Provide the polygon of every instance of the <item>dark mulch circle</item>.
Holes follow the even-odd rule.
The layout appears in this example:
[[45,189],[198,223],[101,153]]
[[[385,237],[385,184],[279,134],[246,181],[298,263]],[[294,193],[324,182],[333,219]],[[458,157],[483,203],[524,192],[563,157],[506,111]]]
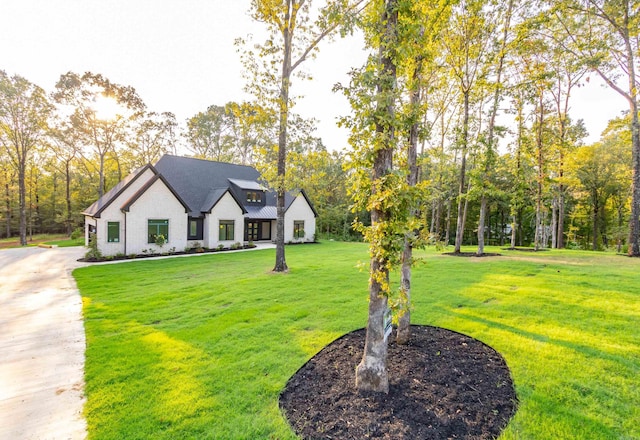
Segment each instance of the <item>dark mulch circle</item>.
[[501,256],[501,254],[499,253],[489,253],[489,252],[479,255],[475,252],[445,252],[447,253],[443,253],[443,255],[453,256],[464,257],[476,257],[480,258],[485,257],[490,257]]
[[388,356],[388,369],[390,388],[389,394],[359,393],[355,387],[355,368],[363,355],[365,330],[361,329],[341,337],[323,349],[291,377],[280,397],[280,407],[296,433],[305,439],[448,439],[491,439],[497,437],[516,411],[517,399],[509,370],[503,358],[493,349],[477,340],[455,332],[430,326],[412,326],[412,338],[409,345],[399,346],[390,338]]
[[512,248],[510,247],[508,248],[500,248],[503,250],[512,251],[531,252],[541,252],[548,251],[548,249],[544,249],[544,248],[535,250],[537,249],[530,247],[516,247]]

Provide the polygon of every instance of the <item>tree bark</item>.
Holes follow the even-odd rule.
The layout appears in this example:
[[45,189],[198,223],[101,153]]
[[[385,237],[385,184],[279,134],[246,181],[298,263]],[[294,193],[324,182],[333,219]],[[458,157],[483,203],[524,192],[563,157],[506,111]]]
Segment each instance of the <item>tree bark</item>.
[[487,197],[483,194],[481,198],[477,235],[478,243],[477,251],[476,255],[481,257],[484,253],[484,245],[485,247],[484,239],[485,219],[487,207]]
[[287,128],[289,112],[289,93],[291,70],[292,30],[290,26],[291,14],[291,2],[288,0],[284,23],[283,35],[284,43],[284,49],[281,76],[281,80],[279,110],[279,124],[277,174],[277,186],[276,190],[277,194],[276,207],[277,211],[276,232],[276,258],[274,272],[288,272],[285,255],[284,231],[285,197],[286,152],[287,146]]
[[19,193],[19,207],[20,213],[19,226],[19,230],[20,242],[21,246],[27,246],[27,223],[26,200],[26,185],[25,180],[26,178],[25,173],[26,175],[25,162],[20,162],[18,169]]
[[[411,276],[413,237],[418,235],[418,231],[409,231],[405,236],[402,258],[401,279],[401,290],[403,297],[404,306],[399,315],[396,342],[402,345],[407,344],[410,339]],[[407,156],[408,173],[407,178],[407,185],[414,188],[418,182],[417,152],[418,134],[419,125],[417,117],[410,129]],[[410,99],[411,111],[416,111],[420,103],[420,83],[422,60],[418,58],[413,77],[415,90],[412,90]],[[415,206],[411,208],[410,216],[417,216],[418,210]]]
[[[371,254],[369,292],[369,311],[364,351],[362,359],[356,368],[356,388],[360,391],[370,391],[388,393],[389,385],[387,370],[387,341],[384,334],[385,330],[384,317],[387,311],[388,303],[387,293],[389,278],[388,257],[384,256],[386,249],[380,249],[383,257],[376,257],[374,251]],[[396,80],[396,68],[390,53],[393,48],[398,17],[395,0],[387,0],[380,21],[386,28],[379,48],[379,57],[382,68],[382,78],[378,83],[377,92],[379,97],[378,104],[378,111],[384,114],[376,119],[376,132],[383,143],[374,154],[372,180],[372,196],[374,197],[382,188],[377,187],[382,184],[382,180],[392,169],[392,160],[395,141],[393,121],[394,111],[394,100],[393,96]],[[389,220],[389,213],[377,205],[371,209],[371,222],[374,229],[380,224]],[[372,248],[384,246],[379,238],[373,237]]]
[[464,96],[463,117],[463,130],[461,144],[461,162],[459,178],[458,205],[458,210],[456,226],[456,235],[454,253],[460,253],[464,231],[465,222],[466,204],[463,207],[466,184],[465,186],[466,176],[466,159],[468,136],[469,112],[469,91],[466,90],[462,92]]

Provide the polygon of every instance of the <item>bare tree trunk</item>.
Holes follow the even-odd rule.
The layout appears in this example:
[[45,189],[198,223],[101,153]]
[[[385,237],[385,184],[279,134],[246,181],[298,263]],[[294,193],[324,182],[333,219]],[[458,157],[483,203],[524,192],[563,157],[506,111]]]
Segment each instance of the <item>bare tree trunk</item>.
[[598,249],[597,243],[598,231],[599,200],[597,192],[595,189],[592,193],[592,222],[593,226],[592,227],[593,231],[592,244],[592,250],[595,251]]
[[557,197],[554,197],[552,203],[552,209],[551,232],[551,239],[552,241],[551,248],[554,249],[557,247],[557,224],[558,208],[558,204]]
[[456,227],[455,253],[460,253],[462,243],[462,239],[464,232],[465,223],[466,203],[463,208],[463,202],[466,201],[465,193],[466,183],[466,159],[468,136],[469,112],[469,91],[467,90],[462,92],[464,96],[463,123],[463,130],[461,144],[462,144],[461,163],[459,178],[458,207],[458,211]]
[[19,167],[18,175],[19,185],[19,207],[20,213],[19,228],[20,242],[21,246],[27,246],[27,222],[26,199],[26,185],[25,181],[26,175],[25,164],[20,162]]
[[539,114],[537,115],[538,121],[538,126],[536,132],[536,152],[537,164],[536,201],[535,234],[534,237],[534,247],[536,251],[541,248],[542,232],[542,197],[544,173],[543,166],[543,134],[544,110],[543,91],[539,90],[539,97],[538,107]]
[[70,167],[70,162],[68,159],[65,163],[65,186],[66,208],[66,229],[67,235],[71,236],[72,230],[72,214],[71,193],[70,186],[71,182]]
[[484,236],[485,222],[485,218],[487,207],[487,198],[483,193],[481,200],[477,234],[478,244],[476,255],[481,257],[484,253]]
[[277,212],[276,231],[276,260],[273,272],[288,272],[285,256],[284,230],[285,200],[285,184],[286,162],[287,134],[287,130],[289,111],[289,93],[291,70],[292,33],[293,31],[290,27],[291,8],[287,8],[285,16],[285,25],[283,30],[284,48],[281,76],[279,111],[278,161],[277,162],[277,186],[276,190],[277,194],[276,207]]
[[[640,235],[640,123],[638,117],[637,92],[635,92],[630,100],[630,111],[632,119],[631,129],[632,135],[632,194],[631,211],[629,227],[628,255],[636,257],[640,256],[640,245],[639,241]],[[637,90],[636,86],[631,90]]]
[[[404,307],[399,312],[396,342],[401,345],[408,344],[410,337],[411,276],[413,237],[418,235],[419,231],[408,231],[405,235],[402,257],[401,280],[401,293]],[[419,124],[417,117],[410,129],[407,156],[407,164],[408,168],[407,183],[409,187],[415,187],[418,181],[417,148]],[[420,80],[422,64],[422,59],[418,59],[416,65],[413,77],[415,87],[412,91],[410,101],[411,111],[417,111],[420,101]],[[419,213],[415,204],[411,209],[410,216],[415,216]]]
[[5,185],[5,201],[6,223],[6,236],[8,239],[11,235],[11,196],[8,173],[5,173],[5,177],[7,178]]

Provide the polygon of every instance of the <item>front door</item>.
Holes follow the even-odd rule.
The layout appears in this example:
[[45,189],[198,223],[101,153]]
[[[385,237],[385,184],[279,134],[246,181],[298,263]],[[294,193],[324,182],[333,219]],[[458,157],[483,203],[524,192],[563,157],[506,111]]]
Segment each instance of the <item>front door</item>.
[[256,221],[247,221],[246,223],[245,234],[245,241],[257,241],[258,239],[258,222]]

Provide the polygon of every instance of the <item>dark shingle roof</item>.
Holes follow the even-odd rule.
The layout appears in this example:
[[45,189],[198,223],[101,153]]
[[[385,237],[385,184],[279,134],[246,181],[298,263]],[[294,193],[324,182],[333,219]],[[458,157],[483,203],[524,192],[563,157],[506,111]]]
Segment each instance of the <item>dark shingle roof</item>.
[[[197,217],[210,212],[223,195],[228,191],[249,218],[258,219],[276,219],[276,193],[272,191],[265,191],[265,206],[256,206],[246,205],[241,202],[244,198],[243,190],[267,189],[260,181],[260,174],[254,167],[171,155],[164,155],[154,166],[147,165],[133,172],[82,213],[99,218],[101,212],[141,175],[150,168],[156,176],[136,194],[121,207],[126,210],[153,182],[160,178],[176,196],[179,201],[185,206],[190,216]],[[294,195],[286,192],[285,199],[285,211],[289,208],[295,199]],[[316,212],[304,191],[300,191],[303,195],[316,216]]]
[[[228,188],[234,193],[228,180],[230,178],[249,181],[258,181],[261,175],[253,167],[213,161],[168,155],[164,155],[155,166],[156,170],[162,174],[187,204],[191,213],[196,214],[210,210],[212,206],[208,206],[213,189]],[[233,193],[237,200],[242,200],[242,194]]]
[[97,218],[99,218],[102,212],[126,189],[140,176],[148,169],[151,169],[156,175],[157,173],[153,166],[148,164],[134,171],[125,178],[86,209],[82,214]]

